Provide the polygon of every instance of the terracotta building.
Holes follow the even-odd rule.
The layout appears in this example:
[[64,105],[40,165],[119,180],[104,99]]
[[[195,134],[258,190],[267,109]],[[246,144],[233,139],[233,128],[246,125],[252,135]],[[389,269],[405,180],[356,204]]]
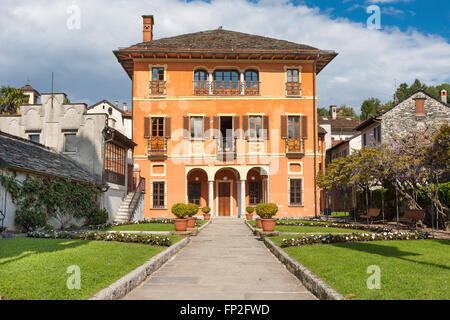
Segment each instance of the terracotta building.
[[190,202],[211,207],[213,216],[241,216],[247,206],[272,201],[280,206],[278,216],[312,216],[319,213],[320,190],[315,188],[315,173],[323,163],[324,151],[324,132],[319,136],[316,115],[316,75],[338,54],[333,51],[325,51],[305,45],[249,34],[219,29],[153,40],[154,16],[143,16],[143,42],[113,52],[133,82],[133,139],[137,146],[134,150],[135,168],[139,168],[141,176],[146,178],[145,217],[171,216],[170,208],[176,202]]

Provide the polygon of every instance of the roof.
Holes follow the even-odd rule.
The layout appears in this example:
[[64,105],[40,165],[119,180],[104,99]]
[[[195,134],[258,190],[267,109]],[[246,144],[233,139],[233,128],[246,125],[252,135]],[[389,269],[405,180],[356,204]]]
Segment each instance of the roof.
[[175,58],[179,58],[180,54],[184,54],[189,58],[207,58],[218,59],[230,56],[236,59],[273,59],[277,56],[284,59],[288,58],[295,60],[313,60],[317,58],[317,74],[338,54],[335,51],[323,50],[307,45],[256,35],[222,29],[218,29],[186,34],[139,43],[126,48],[122,48],[113,52],[119,61],[130,76],[132,75],[132,60],[135,58],[145,58],[144,52],[149,57],[156,58],[158,57],[167,58],[169,53],[173,53]]
[[318,117],[318,121],[319,125],[331,125],[331,131],[332,133],[341,132],[353,132],[355,131],[355,127],[359,125],[362,121],[360,119],[351,117],[339,116],[334,119],[330,116],[330,117],[319,116],[321,117]]
[[15,170],[21,170],[38,174],[67,178],[79,181],[90,182],[100,185],[102,184],[101,180],[83,168],[73,160],[46,147],[40,144],[15,136],[0,131],[0,150],[2,150],[0,157],[0,161],[3,167]]
[[323,135],[327,133],[327,132],[323,127],[319,126],[318,127],[318,134],[323,134]]
[[420,92],[440,103],[445,106],[450,108],[450,104],[444,102],[431,95],[423,89],[418,89],[420,90],[417,90],[401,101],[397,103],[391,107],[386,109],[380,113],[366,120],[356,127],[354,128],[359,131],[365,128],[375,122],[381,120],[382,115],[383,115],[396,107],[416,94]]
[[27,84],[24,86],[20,88],[20,90],[25,91],[30,91],[34,92],[38,95],[40,95],[38,91],[33,88],[29,83],[28,81]]
[[125,117],[130,117],[132,116],[131,111],[128,110],[126,111],[120,109],[116,106],[112,104],[112,103],[105,99],[105,100],[100,101],[92,105],[87,108],[89,110],[94,108],[99,105],[104,103],[109,105],[113,108],[121,113]]
[[107,136],[105,138],[106,140],[110,140],[113,142],[131,149],[138,145],[137,144],[133,142],[133,141],[123,134],[115,129],[110,127],[105,127],[103,130],[103,134]]

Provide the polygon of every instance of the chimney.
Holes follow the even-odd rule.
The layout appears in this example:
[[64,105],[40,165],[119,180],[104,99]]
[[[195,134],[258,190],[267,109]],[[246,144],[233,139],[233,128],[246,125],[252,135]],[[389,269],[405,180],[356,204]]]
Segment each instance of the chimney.
[[447,90],[443,89],[441,92],[441,101],[446,104],[447,104]]
[[336,119],[337,115],[337,106],[335,105],[331,105],[329,108],[329,113],[332,118],[332,119]]
[[153,41],[153,30],[154,20],[153,15],[144,15],[143,17],[142,15],[143,21],[143,42]]
[[424,115],[424,104],[425,98],[424,98],[418,97],[420,98],[415,98],[416,111],[416,115]]
[[127,111],[128,107],[127,109],[127,104],[125,101],[123,104],[123,111]]
[[119,101],[115,101],[115,106],[117,109],[119,105]]

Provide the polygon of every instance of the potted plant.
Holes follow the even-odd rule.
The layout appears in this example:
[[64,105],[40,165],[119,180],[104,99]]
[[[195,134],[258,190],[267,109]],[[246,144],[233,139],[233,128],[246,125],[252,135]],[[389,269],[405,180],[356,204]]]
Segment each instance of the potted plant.
[[171,211],[177,218],[178,219],[174,219],[174,224],[176,232],[177,231],[186,231],[187,227],[187,222],[189,222],[185,218],[187,214],[187,206],[183,203],[177,203],[172,206]]
[[248,220],[252,220],[253,218],[253,213],[255,209],[255,208],[251,206],[247,206],[246,209],[247,214],[246,215],[246,219]]
[[262,204],[258,204],[256,207],[256,211],[259,216],[261,219],[262,227],[263,231],[267,231],[269,232],[274,231],[276,220],[276,219],[272,217],[275,216],[278,210],[278,206],[276,204],[272,203],[266,203]]
[[210,215],[211,208],[207,206],[203,206],[205,207],[202,207],[202,211],[204,216],[204,220],[210,220],[211,214]]
[[199,207],[195,204],[190,203],[188,204],[187,205],[187,228],[195,228],[195,223],[197,218],[193,216],[198,213]]

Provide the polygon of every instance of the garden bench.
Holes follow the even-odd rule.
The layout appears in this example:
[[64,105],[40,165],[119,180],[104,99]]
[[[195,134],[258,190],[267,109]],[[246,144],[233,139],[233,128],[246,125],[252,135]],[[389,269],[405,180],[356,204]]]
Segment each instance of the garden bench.
[[412,226],[415,226],[417,222],[423,220],[425,216],[425,211],[423,210],[406,210],[403,216],[399,218],[399,222],[401,222],[409,224]]
[[380,215],[381,209],[377,208],[369,208],[368,214],[366,215],[360,215],[360,218],[366,218],[368,220],[370,219],[372,222],[372,219],[378,217]]

